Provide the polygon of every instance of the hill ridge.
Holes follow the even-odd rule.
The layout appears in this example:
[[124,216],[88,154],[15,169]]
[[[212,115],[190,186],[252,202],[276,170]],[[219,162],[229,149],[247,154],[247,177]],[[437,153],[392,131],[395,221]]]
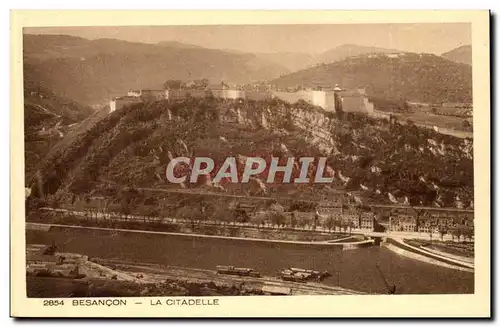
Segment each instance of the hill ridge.
[[368,96],[387,99],[416,101],[436,103],[443,102],[472,102],[472,70],[470,66],[450,61],[439,56],[428,54],[403,53],[391,58],[384,54],[365,54],[349,58],[329,64],[323,64],[286,75],[276,79],[271,82],[279,87],[294,87],[298,85],[311,86],[332,86],[337,84],[346,89],[365,88]]
[[229,83],[242,84],[275,78],[289,71],[282,66],[247,53],[240,54],[214,49],[182,47],[172,47],[110,39],[89,40],[77,37],[46,35],[25,35],[23,52],[25,69],[28,66],[32,67],[26,73],[28,79],[41,82],[48,88],[57,90],[66,96],[84,104],[104,104],[111,98],[120,95],[129,88],[159,88],[167,79],[178,79],[185,80],[206,78],[217,81],[223,80]]
[[441,54],[442,57],[455,62],[460,63],[471,65],[472,65],[472,46],[470,45],[463,45],[448,51]]

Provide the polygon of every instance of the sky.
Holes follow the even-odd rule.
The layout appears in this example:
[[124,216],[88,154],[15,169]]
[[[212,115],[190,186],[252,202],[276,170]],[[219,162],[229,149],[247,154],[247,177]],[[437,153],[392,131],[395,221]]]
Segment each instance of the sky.
[[404,51],[432,53],[437,55],[463,45],[471,45],[471,28],[469,23],[425,23],[423,24],[338,24],[316,25],[223,25],[201,26],[158,26],[106,27],[59,27],[25,28],[24,33],[31,34],[63,34],[83,37],[88,39],[113,38],[134,42],[153,43],[164,41],[176,41],[216,49],[232,49],[247,52],[260,53],[293,52],[320,53],[343,44],[355,44],[365,46],[372,46],[395,49]]

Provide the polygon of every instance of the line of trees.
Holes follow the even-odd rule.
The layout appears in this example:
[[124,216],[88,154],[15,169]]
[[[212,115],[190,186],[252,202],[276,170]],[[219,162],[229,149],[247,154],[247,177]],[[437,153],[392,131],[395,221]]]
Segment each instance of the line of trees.
[[[119,200],[114,202],[112,197],[105,197],[90,199],[90,196],[85,198],[86,205],[83,211],[83,217],[88,220],[103,221],[111,221],[116,220],[129,221],[141,219],[145,223],[157,223],[168,222],[163,216],[173,217],[170,220],[180,220],[190,222],[193,228],[205,223],[219,224],[223,226],[242,224],[259,228],[263,227],[281,229],[287,228],[317,230],[321,228],[330,232],[351,232],[355,225],[353,221],[342,218],[341,214],[329,215],[322,219],[318,213],[309,215],[303,214],[296,210],[287,212],[283,206],[275,203],[263,210],[250,215],[240,203],[215,203],[201,200],[195,205],[180,203],[179,207],[171,209],[169,214],[165,214],[156,201],[150,202],[151,198],[147,198],[134,188],[125,188],[118,196]],[[83,210],[76,208],[73,215],[77,216],[77,212]]]
[[452,228],[449,228],[445,226],[440,226],[438,227],[438,231],[440,235],[441,241],[443,241],[444,236],[448,234],[451,235],[452,239],[453,240],[457,239],[455,240],[460,241],[462,238],[464,242],[467,240],[472,241],[472,238],[474,233],[473,228],[464,225],[460,225]]

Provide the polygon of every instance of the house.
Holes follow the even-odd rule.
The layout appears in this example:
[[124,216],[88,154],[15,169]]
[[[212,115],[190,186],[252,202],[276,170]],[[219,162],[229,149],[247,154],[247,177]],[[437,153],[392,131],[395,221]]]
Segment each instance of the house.
[[234,89],[223,89],[221,92],[221,96],[219,96],[223,99],[231,99],[233,100],[238,99],[240,98],[245,99],[245,91]]
[[142,102],[142,98],[133,96],[125,96],[121,97],[117,97],[112,99],[109,104],[110,108],[109,113],[114,112],[114,111],[122,108],[125,106],[127,106]]
[[141,95],[141,90],[129,90],[127,94],[127,96],[134,97],[140,97]]
[[320,203],[318,207],[318,211],[320,214],[329,215],[340,215],[342,212],[342,205],[339,201],[339,203],[334,203],[332,204],[328,203],[322,204]]
[[373,103],[369,102],[366,93],[366,89],[358,89],[354,90],[344,90],[337,92],[341,99],[341,110],[344,112],[350,112],[371,113],[374,111],[374,107]]
[[161,89],[157,90],[149,89],[144,89],[140,91],[140,96],[143,100],[144,101],[154,101],[168,99],[169,95],[169,90]]
[[373,212],[364,212],[362,213],[361,213],[359,221],[360,221],[360,227],[361,229],[365,229],[373,231],[374,227],[375,215]]
[[429,233],[431,232],[434,233],[438,231],[438,219],[434,217],[433,218],[430,214],[426,213],[423,217],[420,218],[419,223],[417,229],[418,232]]
[[271,91],[272,98],[278,98],[282,100],[293,104],[301,100],[316,106],[322,107],[325,110],[333,111],[335,107],[333,99],[334,99],[333,92],[328,92],[321,90],[297,90],[295,91],[289,90],[285,91]]
[[316,106],[319,106],[326,110],[329,106],[327,106],[327,99],[326,92],[324,91],[316,90],[312,90],[311,93],[311,99],[310,103]]
[[167,99],[168,97],[168,90],[162,89],[155,90],[151,89],[143,89],[141,90],[129,90],[127,93],[127,97],[132,97],[141,98],[145,101]]
[[395,231],[412,232],[418,231],[418,221],[416,217],[417,216],[406,214],[400,214],[396,215],[391,215],[390,220],[390,229],[391,231]]
[[354,229],[359,229],[360,227],[360,223],[359,225],[360,220],[359,219],[359,215],[358,215],[354,213],[344,213],[342,216],[342,218],[347,225],[347,226],[351,226]]

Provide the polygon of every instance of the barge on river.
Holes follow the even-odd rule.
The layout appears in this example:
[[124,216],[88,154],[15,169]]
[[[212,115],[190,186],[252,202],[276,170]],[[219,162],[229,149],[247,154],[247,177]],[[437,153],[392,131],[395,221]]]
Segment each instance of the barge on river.
[[327,277],[332,276],[328,271],[322,272],[318,271],[292,267],[284,270],[280,271],[280,279],[287,281],[303,282],[312,281],[321,281]]
[[260,273],[251,268],[240,267],[228,266],[222,266],[218,265],[220,266],[216,266],[217,272],[218,274],[235,275],[240,276],[257,277],[261,277]]

